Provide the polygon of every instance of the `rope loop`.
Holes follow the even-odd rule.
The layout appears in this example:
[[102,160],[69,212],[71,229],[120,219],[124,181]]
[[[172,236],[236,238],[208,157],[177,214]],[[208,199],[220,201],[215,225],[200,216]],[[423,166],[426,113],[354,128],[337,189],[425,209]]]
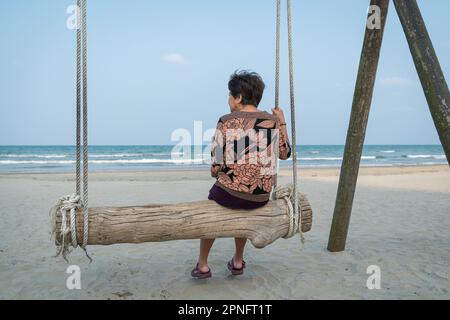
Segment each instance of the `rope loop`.
[[[282,238],[288,239],[293,237],[296,233],[300,233],[301,242],[304,243],[304,238],[302,230],[301,225],[302,212],[300,202],[298,202],[297,210],[295,210],[294,203],[295,196],[294,192],[294,188],[291,184],[287,186],[277,186],[274,191],[272,195],[273,200],[285,199],[287,207],[287,214],[289,218],[289,226],[288,233]],[[299,194],[297,198],[300,198]]]
[[[61,215],[61,219],[60,237],[56,239],[57,247],[57,252],[56,256],[62,255],[67,262],[67,255],[70,251],[69,248],[71,244],[75,249],[78,245],[77,236],[76,220],[77,210],[83,209],[83,203],[80,196],[76,194],[60,197],[55,205],[51,210],[50,214],[52,218],[52,236],[56,231],[56,218],[59,213]],[[70,233],[71,243],[66,241],[67,237]]]
[[[66,240],[66,236],[70,231],[72,245],[74,248],[78,247],[76,228],[76,211],[82,208],[83,214],[83,222],[82,239],[79,246],[85,251],[88,256],[86,249],[89,231],[88,180],[88,124],[87,73],[87,25],[86,10],[87,0],[77,0],[77,22],[76,45],[76,140],[76,166],[75,168],[76,176],[75,180],[76,190],[74,195],[66,196],[59,199],[53,212],[55,222],[56,214],[60,212],[62,217],[61,232],[61,239],[57,239],[57,242],[61,240],[57,256],[62,253],[66,260],[66,256],[69,252]],[[68,220],[67,214],[69,210],[70,216]],[[70,226],[66,225],[69,220]]]

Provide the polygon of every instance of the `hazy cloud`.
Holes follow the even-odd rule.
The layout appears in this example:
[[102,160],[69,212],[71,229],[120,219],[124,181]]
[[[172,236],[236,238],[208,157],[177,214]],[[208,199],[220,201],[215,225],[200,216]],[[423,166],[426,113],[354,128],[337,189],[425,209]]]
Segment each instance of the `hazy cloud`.
[[171,53],[163,56],[163,62],[173,64],[187,64],[188,62],[186,58],[181,54],[177,53]]

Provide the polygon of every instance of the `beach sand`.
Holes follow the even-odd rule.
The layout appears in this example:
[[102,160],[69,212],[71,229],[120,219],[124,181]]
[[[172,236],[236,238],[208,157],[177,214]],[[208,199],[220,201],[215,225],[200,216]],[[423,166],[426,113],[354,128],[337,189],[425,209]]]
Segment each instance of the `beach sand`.
[[[132,245],[94,246],[87,248],[94,261],[90,264],[79,248],[70,255],[70,264],[81,267],[81,290],[67,290],[66,285],[68,264],[60,257],[54,258],[55,246],[49,235],[49,209],[61,195],[73,193],[74,177],[70,174],[0,174],[0,213],[2,219],[0,237],[0,299],[450,299],[450,168],[444,166],[367,168],[361,169],[355,198],[346,251],[341,253],[329,253],[326,249],[336,194],[339,169],[313,169],[301,170],[301,191],[308,194],[314,210],[314,222],[312,232],[305,234],[306,242],[303,248],[298,236],[288,240],[281,239],[261,251],[248,245],[246,253],[247,268],[244,276],[232,278],[226,268],[226,262],[232,257],[234,241],[230,239],[217,239],[209,260],[214,278],[204,281],[190,279],[190,271],[195,264],[198,253],[198,240]],[[205,199],[213,182],[207,170],[166,170],[166,171],[91,173],[90,178],[90,206],[115,206],[194,201]],[[377,265],[381,271],[381,290],[369,290],[366,286],[369,265]],[[284,169],[280,174],[280,184],[290,182],[290,171]]]

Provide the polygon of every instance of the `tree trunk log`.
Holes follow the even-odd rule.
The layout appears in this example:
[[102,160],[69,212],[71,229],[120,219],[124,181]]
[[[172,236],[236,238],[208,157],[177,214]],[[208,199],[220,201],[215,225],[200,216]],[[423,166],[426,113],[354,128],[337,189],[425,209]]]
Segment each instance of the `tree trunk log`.
[[[161,242],[175,240],[227,238],[236,237],[249,239],[256,248],[263,248],[287,234],[289,226],[286,204],[284,200],[276,200],[257,210],[233,210],[222,207],[212,201],[205,201],[167,205],[153,205],[133,207],[111,207],[89,208],[89,226],[88,245],[106,245],[126,243]],[[305,195],[301,195],[299,199],[302,211],[302,231],[307,232],[311,228],[312,220],[312,210],[308,200]],[[77,241],[81,245],[83,233],[83,211],[77,213]],[[61,243],[61,213],[58,211],[56,219],[56,243]],[[71,243],[70,235],[67,235],[65,241]]]
[[366,30],[355,89],[350,120],[347,135],[345,150],[341,170],[334,212],[328,245],[328,250],[332,252],[339,252],[345,250],[345,246],[347,237],[355,191],[358,177],[360,163],[365,137],[376,77],[378,65],[389,4],[389,0],[371,0],[370,5],[377,6],[380,10],[380,28],[370,29],[366,27]]
[[406,36],[410,49],[429,107],[434,122],[441,142],[449,164],[450,166],[450,92],[438,59],[417,3],[415,0],[394,0],[395,6]]

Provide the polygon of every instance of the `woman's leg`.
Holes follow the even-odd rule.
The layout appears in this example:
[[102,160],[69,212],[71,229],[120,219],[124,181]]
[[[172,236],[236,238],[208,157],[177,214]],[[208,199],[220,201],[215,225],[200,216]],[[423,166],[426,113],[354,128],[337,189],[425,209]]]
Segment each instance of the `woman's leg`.
[[201,272],[207,272],[209,271],[208,262],[207,263],[209,253],[212,246],[215,240],[213,239],[204,239],[200,240],[200,253],[198,261],[198,267]]
[[235,242],[236,250],[234,258],[234,267],[238,269],[242,268],[242,266],[244,250],[247,240],[246,238],[235,238]]

